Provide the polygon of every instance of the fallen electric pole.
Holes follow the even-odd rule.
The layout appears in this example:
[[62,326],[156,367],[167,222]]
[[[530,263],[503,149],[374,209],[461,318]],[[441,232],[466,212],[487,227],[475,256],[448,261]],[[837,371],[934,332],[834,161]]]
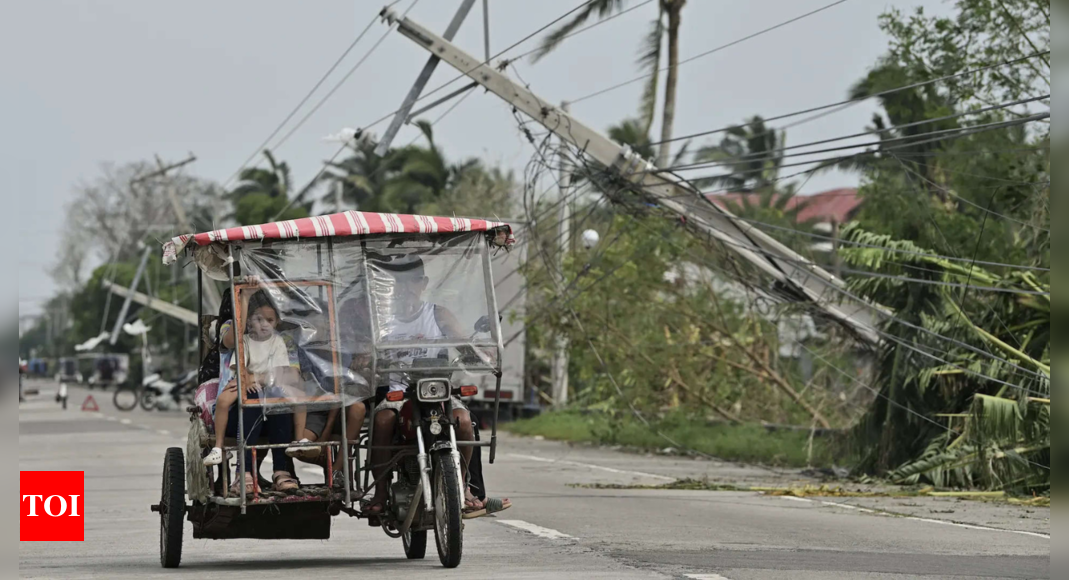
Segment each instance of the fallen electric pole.
[[399,32],[505,101],[511,106],[535,120],[559,138],[581,150],[598,164],[611,169],[665,208],[687,218],[688,224],[697,228],[778,282],[784,285],[853,332],[861,341],[873,346],[880,343],[879,335],[874,323],[882,309],[843,292],[842,281],[765,233],[705,199],[700,192],[688,184],[670,178],[628,147],[619,144],[575,119],[571,115],[512,80],[489,63],[471,56],[440,36],[407,18],[400,18],[389,6],[381,12],[390,25],[397,23]]

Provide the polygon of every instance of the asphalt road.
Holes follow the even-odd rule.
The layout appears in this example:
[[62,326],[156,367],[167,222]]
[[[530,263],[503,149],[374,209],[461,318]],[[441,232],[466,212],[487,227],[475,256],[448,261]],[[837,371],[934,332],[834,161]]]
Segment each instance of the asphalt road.
[[459,570],[442,570],[431,548],[427,561],[407,562],[399,541],[344,515],[334,520],[331,541],[194,541],[188,527],[181,569],[161,570],[158,558],[159,519],[147,507],[159,500],[163,453],[168,446],[183,446],[188,420],[180,413],[119,412],[110,405],[110,394],[97,393],[101,413],[79,411],[86,391],[71,389],[71,408],[63,412],[51,397],[53,385],[41,383],[42,394],[20,406],[19,470],[84,470],[86,541],[82,543],[19,543],[19,565],[21,578],[170,578],[223,572],[227,578],[350,578],[354,575],[417,578],[654,578],[731,579],[1050,578],[1050,511],[937,498],[835,498],[793,499],[738,492],[596,489],[581,484],[662,484],[678,477],[705,477],[715,481],[777,484],[800,475],[716,462],[642,455],[505,436],[500,442],[498,462],[485,470],[491,495],[510,498],[516,506],[497,516],[467,522],[464,559]]

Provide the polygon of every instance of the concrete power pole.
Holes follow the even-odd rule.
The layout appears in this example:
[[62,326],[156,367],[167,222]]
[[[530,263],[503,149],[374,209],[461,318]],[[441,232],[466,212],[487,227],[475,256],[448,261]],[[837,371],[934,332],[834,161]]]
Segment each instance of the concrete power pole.
[[[167,192],[168,198],[179,226],[187,233],[193,233],[195,229],[181,205],[173,186],[167,186]],[[158,176],[164,176],[171,171],[182,167],[197,160],[196,156],[191,153],[187,159],[167,166],[157,157],[158,170],[135,180],[135,182],[143,181]],[[206,311],[212,313],[217,312],[221,303],[221,296],[217,287],[211,281],[203,286]],[[199,294],[195,281],[192,281],[194,296]]]
[[[571,215],[572,203],[566,200],[569,194],[570,176],[569,168],[567,164],[567,143],[561,139],[559,151],[560,172],[559,179],[560,213],[558,246],[558,267],[563,281],[565,259],[570,247],[571,229]],[[561,407],[567,405],[569,396],[569,378],[568,374],[569,360],[569,339],[563,332],[555,336],[555,348],[551,370],[552,398],[554,406]],[[569,108],[567,103],[562,103],[561,107],[563,111],[568,112]],[[558,291],[563,292],[564,286],[563,282],[558,287]]]
[[582,150],[591,160],[616,174],[664,208],[686,218],[689,226],[709,239],[723,243],[727,250],[756,268],[774,282],[791,289],[799,301],[810,303],[824,314],[848,329],[864,344],[874,346],[881,344],[877,323],[888,315],[891,311],[847,293],[842,280],[762,231],[712,203],[690,184],[669,172],[661,171],[628,147],[620,145],[532,92],[527,87],[512,80],[502,71],[461,50],[447,39],[388,8],[383,10],[386,21],[420,47],[454,68],[573,146]]

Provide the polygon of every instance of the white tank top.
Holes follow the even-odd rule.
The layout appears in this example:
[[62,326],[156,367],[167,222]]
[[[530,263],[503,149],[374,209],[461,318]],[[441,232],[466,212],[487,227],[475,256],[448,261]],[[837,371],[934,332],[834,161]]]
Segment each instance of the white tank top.
[[[382,341],[391,342],[411,342],[440,339],[445,337],[438,324],[435,313],[435,304],[424,302],[415,316],[408,320],[404,320],[394,317],[383,325],[386,332]],[[400,361],[410,364],[415,358],[433,358],[438,356],[442,349],[419,348],[421,349],[393,349],[386,352],[384,358],[393,361]],[[402,375],[393,372],[389,378],[391,391],[405,390],[408,386]]]

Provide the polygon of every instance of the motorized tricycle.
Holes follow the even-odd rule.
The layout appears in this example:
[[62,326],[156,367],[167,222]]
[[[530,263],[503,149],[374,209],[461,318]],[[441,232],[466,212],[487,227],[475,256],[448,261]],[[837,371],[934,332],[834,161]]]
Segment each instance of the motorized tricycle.
[[[496,456],[496,405],[490,441],[465,440],[454,412],[477,388],[453,376],[492,375],[500,393],[502,341],[490,257],[513,242],[509,225],[485,220],[351,212],[177,237],[164,246],[165,264],[188,256],[197,266],[201,288],[219,281],[230,285],[218,313],[201,313],[201,378],[210,377],[197,390],[186,447],[166,450],[161,501],[151,508],[161,516],[161,565],[175,568],[181,563],[183,522],[191,521],[194,539],[329,539],[331,518],[342,514],[366,520],[402,542],[407,559],[423,559],[430,530],[434,532],[440,562],[447,567],[459,566],[463,555],[464,447],[488,447],[490,464]],[[204,465],[215,444],[214,401],[232,383],[237,389],[235,420],[228,421],[221,465]],[[300,485],[287,487],[260,477],[260,462],[270,453],[275,471],[290,469],[290,475],[299,476],[289,456],[316,466],[299,470]],[[310,425],[327,416],[322,432],[306,442],[298,432],[288,441],[270,439],[293,424]],[[379,413],[396,413],[389,444],[376,444],[375,419]],[[284,354],[264,372],[259,353],[278,348]],[[373,508],[371,496],[387,487],[385,502]],[[234,337],[232,350],[224,348],[227,335]],[[358,426],[350,417],[366,418]],[[372,462],[385,453],[386,462]]]

